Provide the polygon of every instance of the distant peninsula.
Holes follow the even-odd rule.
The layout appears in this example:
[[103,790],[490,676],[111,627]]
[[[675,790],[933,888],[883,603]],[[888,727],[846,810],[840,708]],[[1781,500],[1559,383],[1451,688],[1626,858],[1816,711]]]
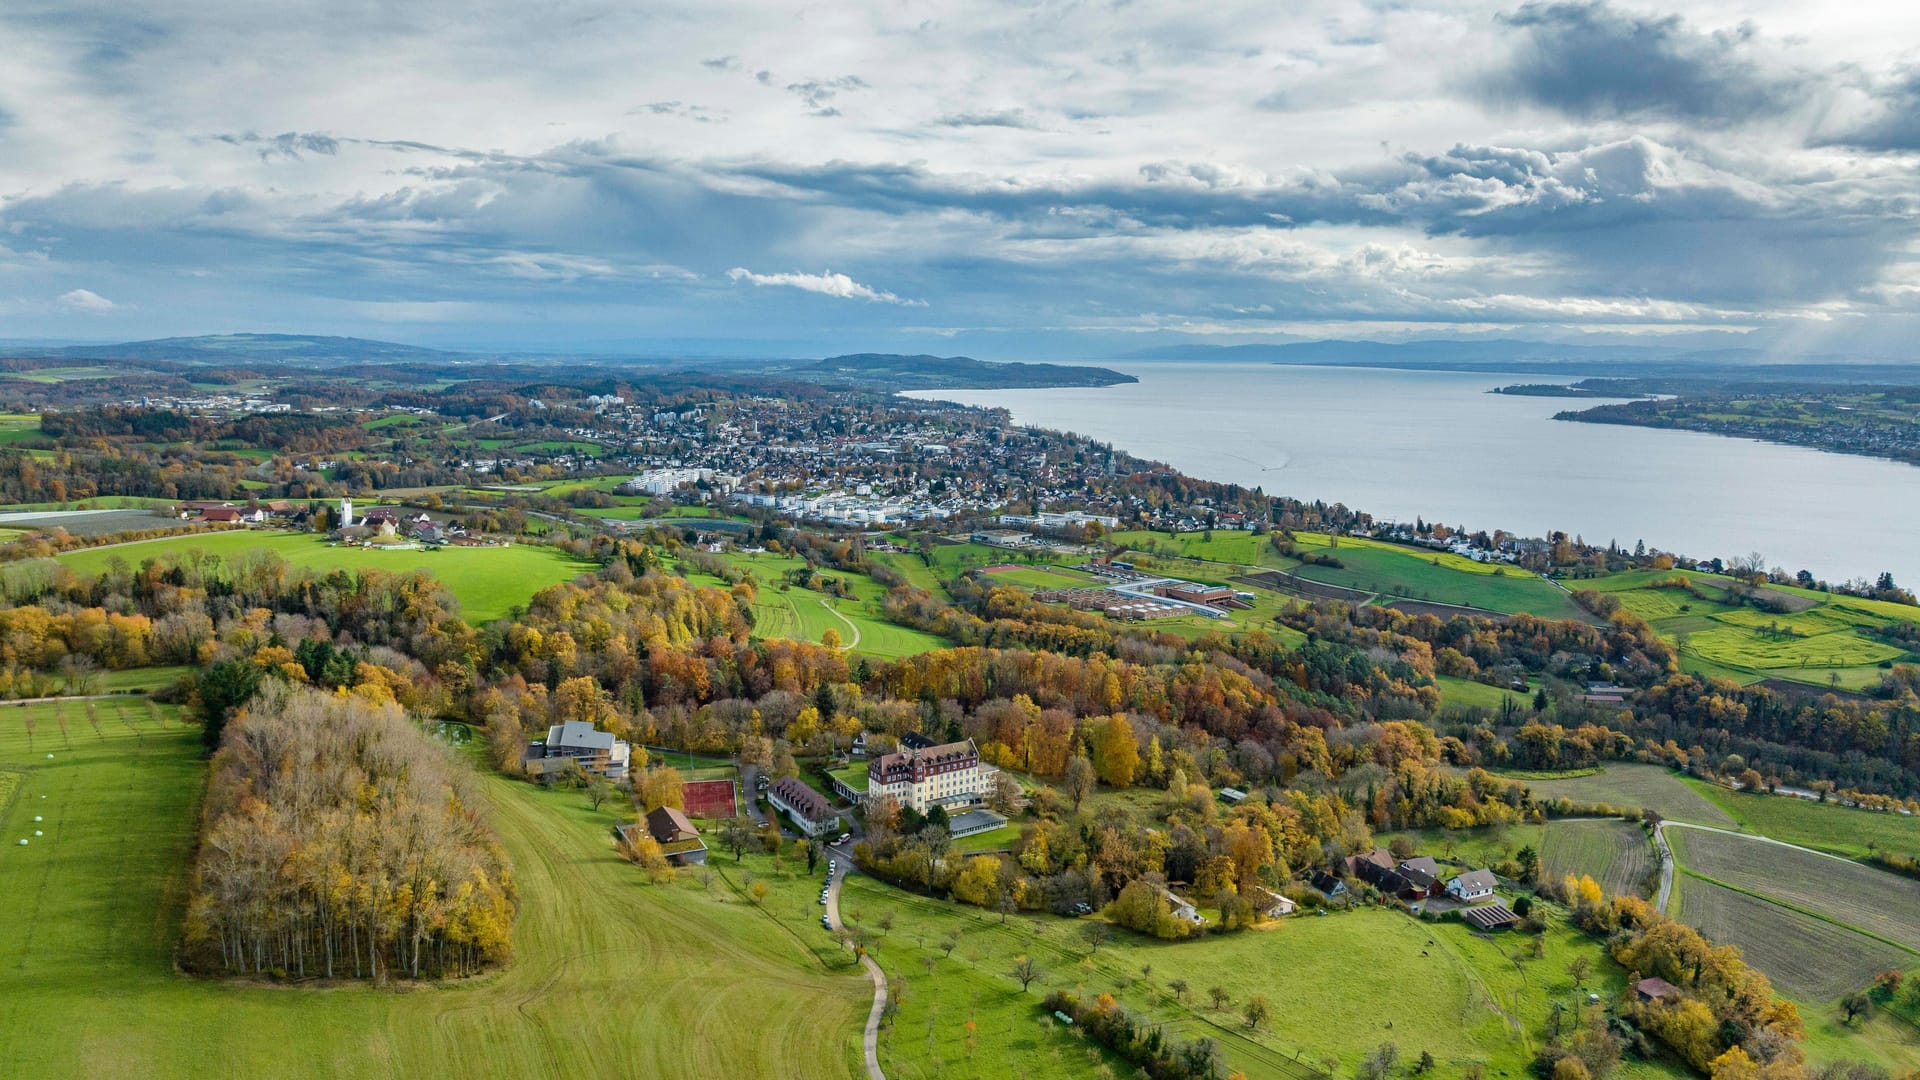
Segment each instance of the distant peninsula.
[[862,353],[825,358],[811,367],[794,369],[790,374],[806,378],[881,390],[982,389],[1024,389],[1107,386],[1138,382],[1135,376],[1099,367],[1039,363],[989,362],[966,357]]

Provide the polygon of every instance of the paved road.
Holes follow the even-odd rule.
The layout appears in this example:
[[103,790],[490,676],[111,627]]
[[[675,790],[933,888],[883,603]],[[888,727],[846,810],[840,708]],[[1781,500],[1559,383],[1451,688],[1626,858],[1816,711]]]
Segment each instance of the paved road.
[[766,819],[758,804],[758,791],[757,782],[759,771],[757,766],[749,764],[742,764],[739,797],[744,803],[744,810],[757,825],[765,825]]
[[[863,1035],[863,1051],[869,1080],[887,1080],[879,1064],[877,1052],[878,1031],[887,1000],[887,981],[882,969],[870,956],[862,954],[860,958],[875,989],[874,996]],[[841,886],[852,864],[844,852],[838,852],[837,857],[841,859],[840,870],[835,876],[829,890],[827,908],[827,918],[836,932],[844,927],[839,912],[839,901]]]

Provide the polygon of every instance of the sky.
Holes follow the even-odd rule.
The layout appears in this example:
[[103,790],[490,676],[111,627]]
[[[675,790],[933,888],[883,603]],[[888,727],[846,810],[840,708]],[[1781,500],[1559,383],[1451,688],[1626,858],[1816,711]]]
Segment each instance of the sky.
[[986,3],[676,4],[421,0],[402,4],[10,0],[0,23],[0,339],[105,340],[238,331],[345,334],[460,348],[802,355],[871,349],[1030,357],[1112,355],[1163,344],[1476,335],[1754,344],[1776,355],[1912,356],[1920,297],[1920,5],[1510,3]]

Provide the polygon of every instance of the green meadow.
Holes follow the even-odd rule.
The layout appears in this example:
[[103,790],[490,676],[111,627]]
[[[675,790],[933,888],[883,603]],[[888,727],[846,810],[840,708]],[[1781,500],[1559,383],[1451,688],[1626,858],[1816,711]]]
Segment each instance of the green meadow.
[[332,544],[317,535],[263,530],[235,530],[204,533],[84,549],[57,557],[83,576],[100,573],[114,557],[136,567],[149,558],[163,555],[173,557],[194,549],[230,557],[252,551],[272,551],[294,567],[324,571],[336,569],[377,569],[397,573],[421,570],[433,575],[459,602],[464,617],[476,623],[503,617],[541,589],[595,569],[551,547],[518,543],[509,547],[443,548],[426,550],[365,548]]
[[[1614,595],[1627,610],[1644,619],[1678,649],[1683,669],[1702,676],[1727,678],[1744,684],[1774,678],[1852,690],[1868,689],[1880,683],[1888,664],[1920,660],[1909,650],[1873,635],[1900,623],[1920,622],[1920,608],[1829,594],[1790,586],[1764,585],[1759,596],[1768,603],[1787,610],[1771,612],[1742,599],[1732,578],[1693,571],[1637,571],[1569,583],[1576,588],[1588,588]],[[1685,579],[1691,589],[1653,586]]]
[[580,792],[550,791],[492,776],[481,781],[492,824],[513,860],[520,904],[513,961],[502,970],[458,982],[397,988],[293,986],[185,977],[172,967],[205,773],[196,727],[136,700],[107,702],[99,729],[71,719],[63,739],[43,710],[30,746],[22,721],[28,710],[0,707],[0,775],[18,778],[11,805],[0,795],[0,1017],[0,1075],[183,1078],[220,1074],[261,1078],[435,1076],[774,1076],[844,1080],[854,1074],[871,986],[817,925],[804,937],[768,909],[810,906],[812,881],[801,864],[778,868],[762,857],[769,898],[757,904],[743,866],[652,885],[615,854],[608,836],[620,803],[593,812]]

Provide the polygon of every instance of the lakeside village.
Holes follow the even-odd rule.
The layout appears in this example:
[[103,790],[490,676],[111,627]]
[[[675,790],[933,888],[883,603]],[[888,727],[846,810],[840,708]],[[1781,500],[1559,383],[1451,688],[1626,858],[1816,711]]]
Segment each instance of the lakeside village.
[[[986,530],[987,542],[1010,548],[1089,538],[1120,528],[1175,532],[1324,526],[1317,520],[1282,521],[1203,498],[1188,502],[1155,499],[1102,481],[1143,473],[1174,475],[1164,466],[1059,433],[1008,427],[1003,413],[928,401],[848,393],[811,401],[752,394],[662,408],[615,395],[590,394],[571,402],[526,399],[522,408],[486,418],[471,431],[485,443],[530,427],[555,446],[444,462],[483,490],[531,495],[547,488],[549,478],[630,476],[611,490],[726,511],[764,511],[814,525],[881,528],[947,522]],[[1374,521],[1355,534],[1422,544],[1480,560],[1516,562],[1547,549],[1547,541]],[[285,413],[290,403],[263,395],[143,398],[120,403],[125,407],[217,416]],[[396,417],[438,418],[432,408],[324,406],[301,402],[302,412],[353,414],[364,424]],[[368,464],[366,455],[289,454],[295,473],[328,474]],[[419,465],[403,451],[391,454],[398,469]],[[594,491],[575,501],[590,508]]]
[[[1013,426],[1005,411],[807,385],[784,397],[732,388],[627,388],[613,394],[542,383],[539,397],[490,391],[445,390],[436,405],[398,404],[380,394],[338,404],[295,393],[135,399],[116,407],[244,424],[283,421],[319,429],[274,450],[270,460],[242,459],[226,467],[269,502],[196,503],[202,522],[219,525],[232,509],[254,524],[280,522],[306,528],[300,500],[443,490],[419,509],[503,510],[561,516],[607,533],[642,531],[670,515],[719,539],[739,540],[753,522],[783,521],[865,532],[915,528],[943,540],[971,540],[1021,556],[1078,558],[1111,584],[1094,594],[1049,596],[1053,602],[1086,604],[1124,618],[1166,616],[1234,605],[1231,598],[1165,594],[1155,582],[1117,580],[1132,567],[1100,563],[1102,538],[1114,532],[1308,532],[1397,543],[1556,579],[1633,567],[1752,571],[1737,559],[1694,559],[1635,544],[1629,549],[1556,532],[1540,538],[1429,521],[1389,522],[1339,504],[1310,503],[1186,477],[1171,468],[1071,434]],[[376,519],[371,534],[347,534],[345,542],[412,542],[413,522],[396,521],[388,538]],[[1805,571],[1758,567],[1776,582],[1829,589]],[[472,543],[455,523],[436,523],[421,543]],[[1888,591],[1863,579],[1830,587],[1871,597]]]

